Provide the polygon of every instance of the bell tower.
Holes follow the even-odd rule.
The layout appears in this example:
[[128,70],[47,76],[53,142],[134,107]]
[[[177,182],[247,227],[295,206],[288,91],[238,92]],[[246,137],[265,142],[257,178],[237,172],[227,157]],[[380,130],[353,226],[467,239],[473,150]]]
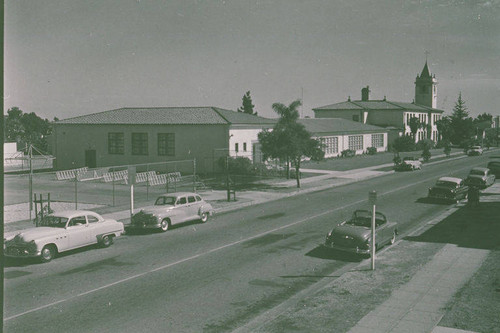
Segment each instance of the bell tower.
[[427,60],[425,65],[420,75],[417,75],[415,82],[415,104],[421,105],[433,108],[437,108],[437,81],[434,74],[432,77],[428,69]]

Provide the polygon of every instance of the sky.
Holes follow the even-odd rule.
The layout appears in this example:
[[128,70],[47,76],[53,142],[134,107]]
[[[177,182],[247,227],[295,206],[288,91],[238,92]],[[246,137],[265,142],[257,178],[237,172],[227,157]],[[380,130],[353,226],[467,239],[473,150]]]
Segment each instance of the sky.
[[277,118],[271,104],[279,102],[287,105],[297,99],[302,99],[301,116],[314,116],[312,108],[361,98],[361,88],[370,86],[370,98],[404,102],[413,102],[415,76],[421,72],[427,58],[430,71],[438,80],[438,108],[450,115],[460,92],[471,117],[484,113],[500,115],[500,0],[307,0],[224,0],[155,0],[4,0],[4,112],[17,105],[24,113],[35,112],[38,116],[51,120],[55,117],[62,119],[125,107],[213,106],[234,110],[242,106],[242,96],[249,90],[258,115]]

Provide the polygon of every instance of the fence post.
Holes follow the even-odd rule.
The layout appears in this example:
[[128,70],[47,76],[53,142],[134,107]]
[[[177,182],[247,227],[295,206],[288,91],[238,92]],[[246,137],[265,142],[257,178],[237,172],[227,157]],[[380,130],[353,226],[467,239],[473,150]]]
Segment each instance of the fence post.
[[75,183],[75,210],[79,209],[78,208],[78,198],[77,194],[78,186],[77,187],[78,179],[78,174],[75,170],[75,179],[74,177]]
[[113,168],[109,168],[111,169],[112,183],[112,192],[113,206],[115,206],[115,187],[114,170],[115,170],[114,167]]
[[146,174],[147,180],[147,200],[149,200],[149,176],[150,178],[149,171],[149,162],[147,165],[147,170]]
[[197,193],[196,192],[196,158],[194,158],[193,163],[193,192]]

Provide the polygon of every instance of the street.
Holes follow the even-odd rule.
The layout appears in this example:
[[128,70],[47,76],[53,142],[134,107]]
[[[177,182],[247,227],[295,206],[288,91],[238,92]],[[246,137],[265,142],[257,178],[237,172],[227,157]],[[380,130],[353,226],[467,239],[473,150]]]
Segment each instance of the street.
[[48,264],[40,264],[34,261],[8,262],[5,269],[5,300],[4,331],[9,332],[138,332],[146,331],[171,332],[209,331],[216,332],[233,330],[323,279],[333,279],[336,271],[348,265],[355,265],[360,259],[353,256],[323,249],[319,246],[334,224],[348,218],[354,209],[369,209],[368,192],[375,189],[378,193],[377,211],[383,212],[390,220],[398,222],[400,235],[405,233],[446,210],[455,204],[430,203],[422,199],[426,197],[428,188],[441,176],[455,176],[464,178],[472,167],[487,165],[488,156],[458,158],[440,163],[424,164],[422,170],[413,172],[401,172],[323,191],[295,196],[214,216],[207,224],[189,223],[163,233],[145,233],[128,235],[118,238],[112,247],[104,249],[92,247],[63,254]]

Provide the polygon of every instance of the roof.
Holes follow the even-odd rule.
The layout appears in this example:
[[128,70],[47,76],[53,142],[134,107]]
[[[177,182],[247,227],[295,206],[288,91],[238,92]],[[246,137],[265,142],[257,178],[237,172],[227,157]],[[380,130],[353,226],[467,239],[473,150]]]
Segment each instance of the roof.
[[213,125],[226,124],[274,124],[274,120],[244,113],[213,107],[153,107],[151,108],[146,107],[142,108],[123,108],[100,112],[66,119],[55,122],[55,124],[130,124],[134,125],[145,124],[152,124],[159,125],[174,124],[178,125],[183,124]]
[[428,67],[427,60],[426,62],[420,76],[422,78],[426,78],[430,77],[430,73]]
[[457,183],[459,183],[463,180],[461,178],[451,177],[442,177],[437,180],[442,181]]
[[348,120],[341,118],[308,118],[304,119],[299,119],[298,122],[304,125],[307,131],[314,133],[360,133],[367,132],[371,133],[376,132],[387,132],[386,129],[378,126],[370,125]]
[[384,100],[373,100],[365,101],[358,100],[354,101],[349,101],[337,103],[316,108],[313,108],[314,111],[347,110],[376,110],[399,111],[407,111],[407,110],[415,112],[428,112],[430,111],[434,112],[443,113],[443,110],[433,108],[417,104]]

